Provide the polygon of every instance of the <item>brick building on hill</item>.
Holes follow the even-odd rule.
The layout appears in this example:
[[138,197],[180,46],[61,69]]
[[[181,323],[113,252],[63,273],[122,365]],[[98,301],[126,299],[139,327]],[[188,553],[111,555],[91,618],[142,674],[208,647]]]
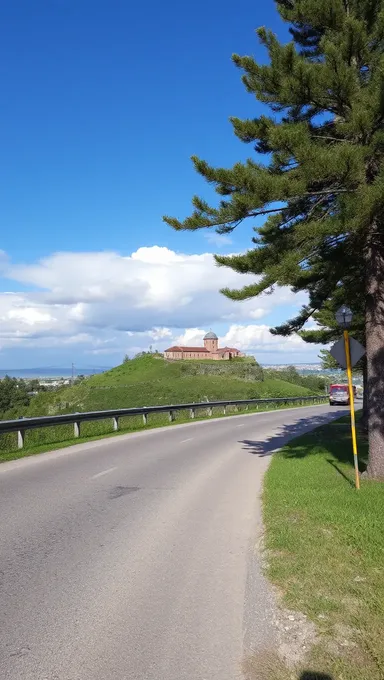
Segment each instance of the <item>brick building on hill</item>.
[[218,348],[218,339],[215,333],[211,331],[204,336],[204,347],[173,346],[164,351],[164,355],[166,359],[177,360],[184,360],[189,359],[193,360],[200,359],[229,360],[235,357],[242,357],[245,355],[237,349],[228,347]]

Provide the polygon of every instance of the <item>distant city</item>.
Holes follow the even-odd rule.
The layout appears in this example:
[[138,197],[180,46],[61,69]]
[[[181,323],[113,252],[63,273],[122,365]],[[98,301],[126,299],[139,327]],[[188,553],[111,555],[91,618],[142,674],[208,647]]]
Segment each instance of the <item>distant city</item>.
[[279,364],[269,364],[263,363],[261,364],[263,367],[277,370],[281,370],[285,369],[290,366],[294,366],[298,371],[302,371],[306,370],[311,371],[323,371],[321,363],[301,363],[289,362],[291,363]]
[[77,377],[80,375],[89,376],[97,373],[97,374],[111,369],[111,366],[105,367],[80,368],[74,367],[75,368],[45,367],[30,368],[20,369],[16,368],[12,369],[0,369],[0,379],[7,375],[11,377],[27,379],[42,378],[48,378],[52,379],[59,378],[66,378]]
[[[80,375],[88,376],[110,370],[113,366],[106,366],[88,367],[86,368],[74,366],[75,367],[48,367],[20,368],[0,369],[0,379],[7,376],[23,379],[31,379],[35,378],[44,379],[61,379],[76,377]],[[262,366],[266,368],[278,370],[283,370],[290,366],[294,366],[298,372],[304,375],[310,373],[320,373],[324,374],[329,373],[335,374],[337,370],[328,371],[322,368],[320,362],[310,363],[300,363],[290,362],[292,363],[277,364],[279,363],[271,364],[263,363]]]

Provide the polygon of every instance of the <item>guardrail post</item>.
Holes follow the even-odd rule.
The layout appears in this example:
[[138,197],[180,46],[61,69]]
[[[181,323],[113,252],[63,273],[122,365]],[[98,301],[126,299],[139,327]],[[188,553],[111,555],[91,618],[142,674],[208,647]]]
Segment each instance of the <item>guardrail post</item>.
[[245,406],[245,410],[247,410],[248,412],[249,406],[247,403]]
[[195,410],[196,409],[192,408],[190,410],[190,418],[193,419],[195,418]]
[[175,419],[174,415],[174,411],[172,410],[170,410],[169,413],[169,422],[173,422]]
[[119,421],[118,417],[113,417],[113,429],[114,431],[118,431],[119,427]]
[[75,438],[79,438],[80,436],[80,421],[76,421],[75,423],[74,421],[74,436]]
[[211,417],[213,412],[212,409],[212,407],[209,407],[208,410],[208,416]]
[[148,417],[146,413],[144,413],[143,416],[143,423],[146,427],[148,421]]
[[[25,434],[25,430],[21,429],[17,432],[18,449],[22,449],[24,446]],[[24,417],[20,417],[20,420],[24,419],[22,418]]]

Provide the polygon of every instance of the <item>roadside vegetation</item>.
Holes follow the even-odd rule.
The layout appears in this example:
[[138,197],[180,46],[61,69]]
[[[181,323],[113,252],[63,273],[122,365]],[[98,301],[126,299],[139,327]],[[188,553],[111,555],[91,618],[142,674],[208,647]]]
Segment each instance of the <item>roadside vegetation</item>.
[[29,381],[6,376],[0,380],[0,414],[12,413],[14,411],[20,413],[28,407],[32,399],[37,393],[46,391],[45,387],[41,385],[37,379],[34,379]]
[[[381,641],[384,625],[384,488],[380,483],[363,479],[360,492],[355,490],[351,450],[350,426],[346,417],[289,443],[273,459],[265,478],[264,501],[265,543],[269,577],[283,595],[283,603],[288,609],[303,613],[316,625],[317,635],[304,667],[297,668],[297,674],[288,669],[276,675],[276,669],[266,676],[272,680],[297,677],[307,669],[334,680],[384,680],[384,646]],[[367,441],[362,437],[359,442],[361,469],[365,467],[367,456]]]
[[46,428],[40,431],[46,433],[44,437],[36,437],[37,430],[26,432],[25,439],[25,446],[20,450],[16,448],[16,436],[13,434],[8,436],[13,438],[7,450],[0,449],[0,463],[28,456],[55,450],[78,444],[156,428],[200,421],[251,413],[257,413],[294,408],[300,408],[301,404],[293,404],[288,401],[279,405],[271,404],[245,407],[227,406],[225,414],[222,407],[213,407],[212,416],[208,414],[208,409],[202,408],[196,410],[195,418],[192,422],[187,412],[179,411],[174,412],[174,421],[169,421],[168,413],[157,414],[148,416],[148,422],[145,426],[141,416],[131,416],[119,418],[119,431],[111,431],[111,419],[109,418],[101,421],[82,423],[81,430],[81,437],[73,439],[73,425],[65,425],[52,428]]
[[[323,386],[317,377],[314,387],[309,381],[307,386],[301,384],[301,377],[297,374],[298,384],[287,381],[276,375],[263,370],[255,361],[233,362],[168,362],[160,355],[147,353],[128,361],[107,372],[84,379],[70,387],[63,387],[53,392],[39,393],[24,403],[18,402],[1,414],[4,419],[122,408],[230,399],[247,399],[308,396],[323,393]],[[70,424],[26,432],[25,449],[49,449],[56,443],[72,440],[74,430]],[[97,437],[109,434],[111,429],[110,419],[82,424],[82,437]],[[5,455],[17,449],[16,433],[0,436],[0,452]],[[141,418],[128,417],[120,419],[120,429],[129,431],[144,427]],[[167,414],[149,417],[149,426],[159,426],[167,424]]]

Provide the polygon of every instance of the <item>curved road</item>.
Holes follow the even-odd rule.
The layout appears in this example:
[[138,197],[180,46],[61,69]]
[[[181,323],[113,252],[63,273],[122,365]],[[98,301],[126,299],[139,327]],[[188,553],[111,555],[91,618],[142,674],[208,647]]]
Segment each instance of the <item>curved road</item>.
[[247,415],[170,427],[107,439],[0,465],[0,664],[2,680],[233,680],[241,676],[240,668],[244,650],[269,647],[273,642],[273,631],[270,625],[272,600],[259,569],[254,548],[260,526],[258,491],[272,451],[289,439],[346,411],[322,406]]

